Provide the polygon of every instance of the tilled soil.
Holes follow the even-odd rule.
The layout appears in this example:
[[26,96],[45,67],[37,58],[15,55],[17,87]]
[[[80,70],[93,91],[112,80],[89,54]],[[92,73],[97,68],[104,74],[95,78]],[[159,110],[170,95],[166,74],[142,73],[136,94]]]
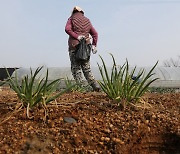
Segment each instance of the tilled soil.
[[31,119],[27,118],[25,109],[19,110],[15,109],[20,102],[14,92],[8,89],[3,89],[0,93],[0,153],[34,154],[38,153],[42,154],[47,153],[62,154],[70,153],[107,154],[119,154],[123,153],[138,154],[144,153],[150,154],[159,153],[167,154],[165,153],[180,154],[180,121],[179,117],[180,111],[180,93],[165,93],[167,94],[149,93],[145,94],[140,104],[136,104],[136,106],[128,105],[124,108],[109,100],[105,94],[98,92],[79,93],[77,92],[64,94],[47,107],[46,119],[45,116],[44,108],[36,108],[30,112]]

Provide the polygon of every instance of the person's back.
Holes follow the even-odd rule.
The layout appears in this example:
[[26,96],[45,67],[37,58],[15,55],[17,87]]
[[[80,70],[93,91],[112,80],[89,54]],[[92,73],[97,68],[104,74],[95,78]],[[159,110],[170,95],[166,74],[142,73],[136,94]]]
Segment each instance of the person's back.
[[[71,17],[71,21],[72,27],[73,32],[74,32],[80,36],[85,36],[87,43],[90,43],[90,40],[89,36],[91,28],[91,24],[89,19],[86,17],[80,12],[78,12],[74,13]],[[69,42],[69,44],[70,48],[74,49],[74,48],[78,43],[79,45],[79,40],[78,40],[70,35]]]
[[76,6],[77,7],[74,7],[71,17],[68,20],[65,29],[66,32],[69,36],[68,44],[69,46],[69,53],[71,64],[71,68],[72,74],[77,83],[82,83],[81,68],[83,72],[85,77],[88,82],[92,87],[95,91],[99,90],[99,87],[97,83],[94,78],[90,69],[90,64],[89,60],[82,62],[78,61],[75,57],[77,45],[78,45],[80,40],[85,37],[87,45],[88,44],[91,44],[90,38],[90,34],[92,38],[93,39],[92,44],[93,53],[96,53],[96,48],[98,35],[96,31],[88,18],[84,16],[84,12],[81,8]]
[[91,24],[89,19],[86,17],[80,12],[77,12],[73,14],[71,18],[73,19],[71,20],[72,22],[74,32],[75,32],[79,35],[83,35],[87,37],[89,37],[89,33],[91,28]]

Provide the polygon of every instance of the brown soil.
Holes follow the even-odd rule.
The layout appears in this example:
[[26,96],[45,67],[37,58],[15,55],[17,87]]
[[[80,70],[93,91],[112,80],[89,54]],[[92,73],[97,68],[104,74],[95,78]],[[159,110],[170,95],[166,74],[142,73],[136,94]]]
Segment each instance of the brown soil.
[[[11,153],[34,154],[38,153],[42,154],[47,153],[53,153],[57,154],[68,153],[108,154],[145,153],[149,154],[154,153],[160,153],[164,154],[169,153],[176,154],[180,154],[180,121],[179,117],[180,109],[180,93],[169,93],[165,94],[149,93],[145,95],[143,99],[145,101],[139,106],[134,107],[131,104],[124,109],[114,104],[105,94],[96,92],[82,93],[70,93],[62,95],[56,102],[48,106],[48,116],[44,120],[44,110],[41,108],[37,108],[30,112],[32,119],[28,119],[26,115],[26,109],[21,109],[17,113],[15,107],[19,101],[16,95],[13,91],[4,88],[0,93],[0,153]],[[65,122],[65,117],[70,117],[76,120],[76,122],[72,123]],[[12,115],[7,121],[2,123],[2,120],[11,115]]]

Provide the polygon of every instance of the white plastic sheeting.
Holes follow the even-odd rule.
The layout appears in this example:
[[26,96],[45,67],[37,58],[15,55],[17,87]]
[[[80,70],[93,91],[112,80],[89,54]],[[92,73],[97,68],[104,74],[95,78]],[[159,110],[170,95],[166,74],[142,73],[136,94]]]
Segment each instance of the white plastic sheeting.
[[[180,67],[156,67],[153,72],[154,73],[155,73],[154,77],[157,77],[161,80],[179,80],[180,82]],[[146,72],[147,73],[150,71],[151,67],[146,67],[144,68]],[[137,68],[137,70],[141,69],[143,68]]]
[[[54,67],[49,68],[43,67],[39,73],[38,72],[37,78],[41,78],[41,79],[45,77],[47,72],[47,68],[48,70],[48,79],[50,80],[54,80],[60,78],[65,78],[67,77],[71,79],[72,78],[71,71],[69,67],[58,68]],[[12,77],[15,77],[15,73],[16,73],[19,80],[21,80],[24,76],[28,75],[29,77],[31,73],[30,68],[20,68],[17,70],[12,75]],[[37,68],[31,68],[32,72],[34,73]]]
[[[160,79],[158,80],[154,83],[151,85],[158,87],[180,87],[180,67],[156,67],[153,72],[156,74],[152,77],[154,78],[156,77]],[[72,79],[71,71],[70,67],[65,67],[61,68],[51,67],[52,68],[48,68],[49,74],[49,80],[54,80],[60,78],[64,78],[69,77],[67,78]],[[19,80],[20,80],[26,75],[30,75],[30,69],[28,68],[21,68],[16,71]],[[101,80],[101,76],[98,68],[96,67],[92,67],[92,71],[96,79],[97,80]],[[135,75],[136,74],[142,69],[145,69],[145,72],[148,73],[152,67],[147,67],[141,68],[143,67],[138,67],[137,66]],[[46,74],[47,68],[43,68],[40,72],[38,77],[42,78],[46,76]],[[111,72],[111,68],[109,66],[108,71],[109,72]],[[37,68],[32,68],[33,73],[36,69]],[[12,76],[15,76],[15,72],[14,72]],[[132,70],[132,68],[129,69]]]

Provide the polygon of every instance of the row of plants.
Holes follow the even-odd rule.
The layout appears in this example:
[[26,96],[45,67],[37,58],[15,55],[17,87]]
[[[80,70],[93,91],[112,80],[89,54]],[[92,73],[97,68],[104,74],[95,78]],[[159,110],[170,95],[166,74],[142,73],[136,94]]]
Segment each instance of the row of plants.
[[77,85],[73,79],[69,79],[67,76],[64,80],[64,81],[66,88],[68,87],[72,87],[67,91],[70,92],[76,92],[74,91],[83,92],[87,92],[92,90],[89,84],[84,85],[86,84],[84,83],[78,84]]
[[[148,89],[149,85],[158,78],[152,78],[153,74],[154,76],[153,69],[157,66],[158,62],[154,65],[150,71],[145,76],[145,70],[139,71],[135,76],[136,68],[135,66],[131,72],[129,69],[129,64],[127,59],[123,66],[117,66],[115,59],[111,53],[111,56],[113,61],[113,65],[111,71],[112,72],[108,72],[107,67],[102,57],[100,56],[103,65],[98,64],[98,66],[102,79],[101,81],[98,81],[102,91],[106,93],[109,98],[120,104],[123,102],[137,102],[141,97]],[[27,109],[27,115],[30,119],[29,113],[33,108],[37,106],[41,106],[45,109],[48,104],[56,99],[61,95],[67,92],[77,91],[82,92],[89,90],[89,85],[83,87],[82,84],[77,84],[73,81],[68,78],[64,79],[66,87],[64,90],[56,91],[57,87],[61,84],[60,78],[50,82],[48,79],[48,68],[45,77],[41,79],[38,76],[43,67],[39,67],[33,72],[30,68],[30,76],[26,75],[21,81],[18,80],[18,76],[15,70],[15,77],[11,77],[7,70],[7,72],[9,77],[7,81],[11,88],[16,92],[18,97],[21,101],[23,107]]]
[[162,94],[167,93],[175,93],[180,91],[180,89],[179,88],[175,88],[163,87],[149,87],[149,90],[148,91],[152,93],[158,93]]

